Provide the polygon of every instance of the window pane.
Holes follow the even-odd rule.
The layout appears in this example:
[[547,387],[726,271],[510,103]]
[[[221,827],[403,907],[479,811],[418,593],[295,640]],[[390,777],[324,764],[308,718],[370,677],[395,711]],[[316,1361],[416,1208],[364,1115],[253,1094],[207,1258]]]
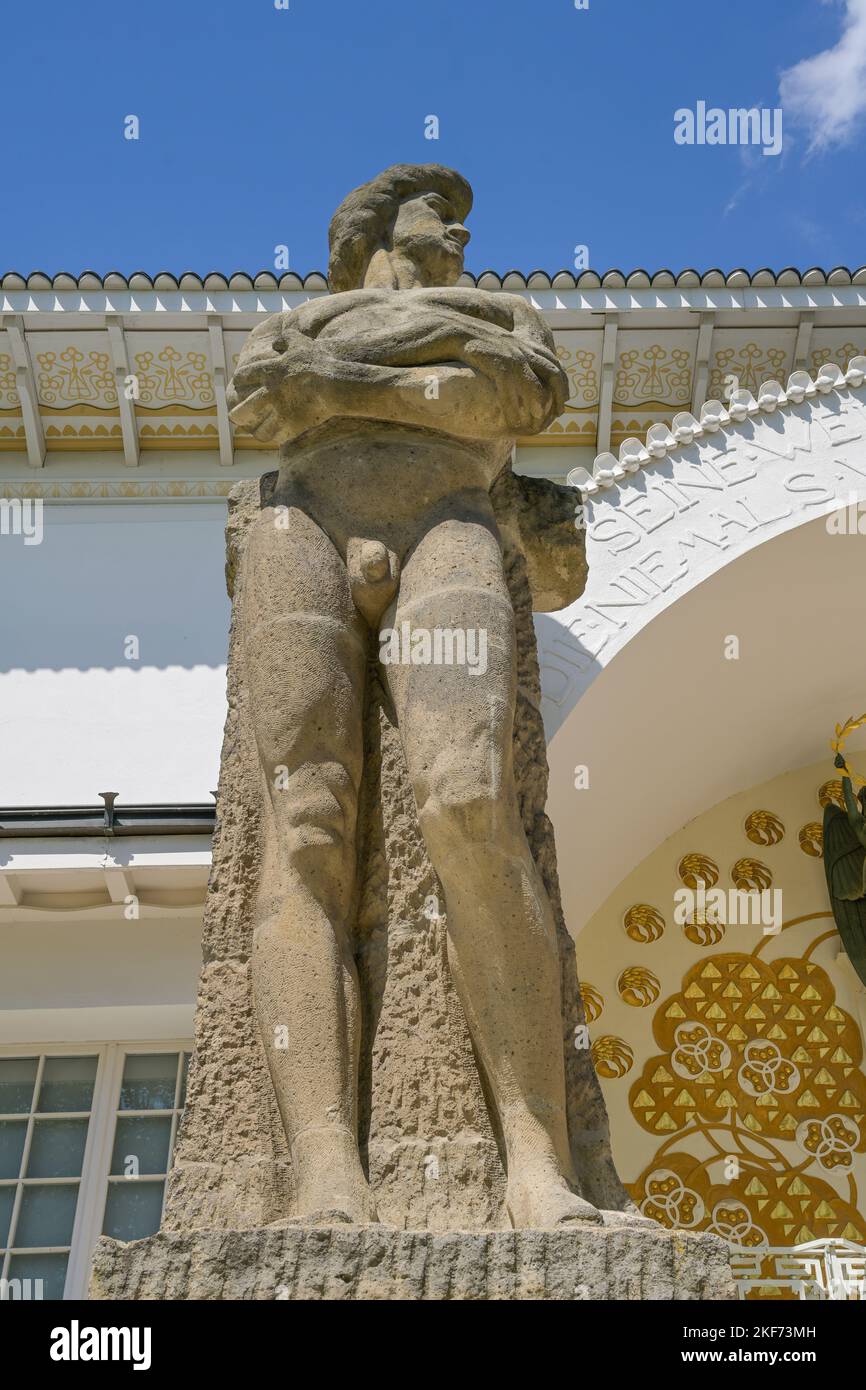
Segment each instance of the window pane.
[[132,1181],[110,1182],[102,1233],[124,1241],[138,1239],[155,1233],[160,1225],[164,1182],[139,1183]]
[[178,1054],[158,1054],[142,1056],[127,1056],[124,1068],[119,1107],[124,1110],[174,1109],[175,1095],[178,1060]]
[[[32,1280],[29,1291],[31,1299],[35,1299],[40,1292],[44,1300],[59,1300],[63,1298],[68,1254],[29,1254],[11,1256],[8,1274],[8,1279]],[[22,1298],[28,1291],[24,1284],[21,1289]],[[35,1281],[42,1280],[41,1291]]]
[[85,1057],[46,1057],[37,1110],[41,1112],[77,1112],[90,1110],[98,1060],[95,1056]]
[[184,1053],[183,1062],[179,1106],[182,1109],[185,1105],[189,1068],[191,1057],[191,1053]]
[[6,1246],[14,1201],[16,1187],[14,1186],[0,1187],[0,1250]]
[[19,1176],[21,1159],[26,1135],[27,1121],[0,1121],[0,1178],[15,1178]]
[[68,1177],[80,1176],[81,1172],[89,1121],[85,1119],[35,1120],[26,1173],[26,1177],[37,1178]]
[[0,1114],[11,1113],[26,1113],[30,1110],[33,1089],[38,1067],[38,1058],[9,1058],[0,1060]]
[[78,1193],[78,1184],[25,1187],[14,1238],[15,1247],[61,1246],[68,1245],[71,1239]]
[[[171,1117],[118,1118],[110,1173],[119,1175],[160,1174],[167,1172],[171,1129]],[[138,1161],[135,1165],[129,1163],[130,1158]]]

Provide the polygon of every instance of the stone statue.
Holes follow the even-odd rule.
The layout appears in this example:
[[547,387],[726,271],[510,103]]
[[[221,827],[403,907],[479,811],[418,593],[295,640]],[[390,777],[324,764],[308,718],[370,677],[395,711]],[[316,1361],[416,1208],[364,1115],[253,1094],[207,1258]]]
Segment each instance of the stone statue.
[[92,1298],[417,1299],[732,1298],[726,1246],[711,1234],[667,1230],[638,1214],[613,1165],[606,1111],[587,1042],[572,943],[561,912],[552,826],[546,815],[547,769],[533,611],[563,608],[582,591],[587,567],[571,489],[514,474],[509,463],[515,438],[542,430],[562,409],[568,387],[546,325],[522,298],[458,287],[472,191],[458,173],[435,166],[395,166],[348,196],[331,222],[331,293],[260,324],[242,349],[228,397],[233,419],[280,448],[280,470],[239,483],[229,496],[226,575],[232,603],[225,726],[193,1056],[159,1232],[128,1245],[103,1236],[94,1255]]
[[[514,619],[490,491],[508,464],[516,437],[541,431],[561,412],[569,388],[541,315],[519,297],[459,287],[472,193],[462,176],[441,166],[394,166],[345,198],[330,225],[330,296],[266,320],[249,335],[229,390],[230,417],[264,441],[280,445],[280,470],[270,505],[258,515],[244,555],[248,601],[242,633],[256,742],[270,797],[265,860],[255,918],[252,963],[253,1002],[295,1171],[297,1214],[310,1223],[377,1219],[358,1149],[359,990],[352,938],[365,676],[371,638],[382,645],[380,671],[396,716],[424,840],[445,894],[448,917],[448,960],[506,1147],[507,1211],[514,1227],[550,1228],[602,1218],[570,1185],[558,956],[552,910],[524,834],[515,789],[511,749],[516,680]],[[578,570],[559,607],[580,591],[584,574]]]
[[825,807],[823,838],[826,879],[836,925],[852,965],[862,983],[866,986],[866,786],[855,796],[844,753],[837,752],[834,765],[843,772],[842,783],[845,812],[831,802]]

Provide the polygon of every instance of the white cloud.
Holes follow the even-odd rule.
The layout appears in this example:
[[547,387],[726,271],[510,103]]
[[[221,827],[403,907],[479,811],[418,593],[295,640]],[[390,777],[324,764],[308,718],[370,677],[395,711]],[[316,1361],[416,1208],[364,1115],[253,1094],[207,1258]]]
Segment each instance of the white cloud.
[[780,80],[780,94],[785,116],[808,126],[810,133],[810,151],[845,143],[852,138],[859,120],[866,114],[866,0],[844,0],[845,13],[843,34],[834,46],[800,62],[782,73]]

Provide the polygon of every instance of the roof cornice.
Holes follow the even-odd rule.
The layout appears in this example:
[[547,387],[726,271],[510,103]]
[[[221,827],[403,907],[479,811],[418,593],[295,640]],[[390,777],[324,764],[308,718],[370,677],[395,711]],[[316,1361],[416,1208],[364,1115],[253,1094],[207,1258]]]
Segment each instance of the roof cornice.
[[[777,272],[765,267],[752,273],[740,267],[727,273],[715,268],[701,273],[690,267],[676,273],[664,269],[651,273],[639,267],[627,274],[615,268],[601,273],[588,269],[576,275],[567,269],[550,274],[539,269],[528,274],[513,269],[502,275],[487,269],[476,276],[465,271],[458,283],[489,290],[600,289],[720,289],[818,287],[866,286],[866,265],[854,271],[840,265],[827,272],[817,266],[802,272],[790,266]],[[152,276],[139,270],[127,276],[112,271],[103,276],[87,270],[76,276],[63,271],[51,277],[37,270],[25,276],[11,270],[0,277],[2,290],[120,290],[157,291],[236,290],[328,291],[328,278],[316,270],[302,277],[290,271],[278,276],[264,269],[253,275],[243,272],[198,274],[186,271],[178,276],[163,271]]]

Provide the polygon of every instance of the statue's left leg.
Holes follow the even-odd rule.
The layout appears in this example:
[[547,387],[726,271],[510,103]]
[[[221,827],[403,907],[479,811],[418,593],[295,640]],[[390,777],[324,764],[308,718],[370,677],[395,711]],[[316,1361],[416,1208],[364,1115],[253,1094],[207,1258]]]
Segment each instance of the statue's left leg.
[[[601,1220],[600,1214],[568,1186],[572,1175],[566,1115],[559,958],[552,910],[523,831],[513,777],[512,738],[516,684],[514,614],[504,578],[498,533],[484,497],[472,512],[433,524],[405,561],[398,600],[380,626],[417,634],[404,654],[421,656],[418,664],[388,664],[385,673],[393,698],[425,843],[444,890],[449,932],[449,961],[472,1037],[495,1100],[507,1151],[507,1208],[514,1226],[550,1228],[581,1220]],[[429,662],[425,662],[425,641],[418,630],[429,633]]]

